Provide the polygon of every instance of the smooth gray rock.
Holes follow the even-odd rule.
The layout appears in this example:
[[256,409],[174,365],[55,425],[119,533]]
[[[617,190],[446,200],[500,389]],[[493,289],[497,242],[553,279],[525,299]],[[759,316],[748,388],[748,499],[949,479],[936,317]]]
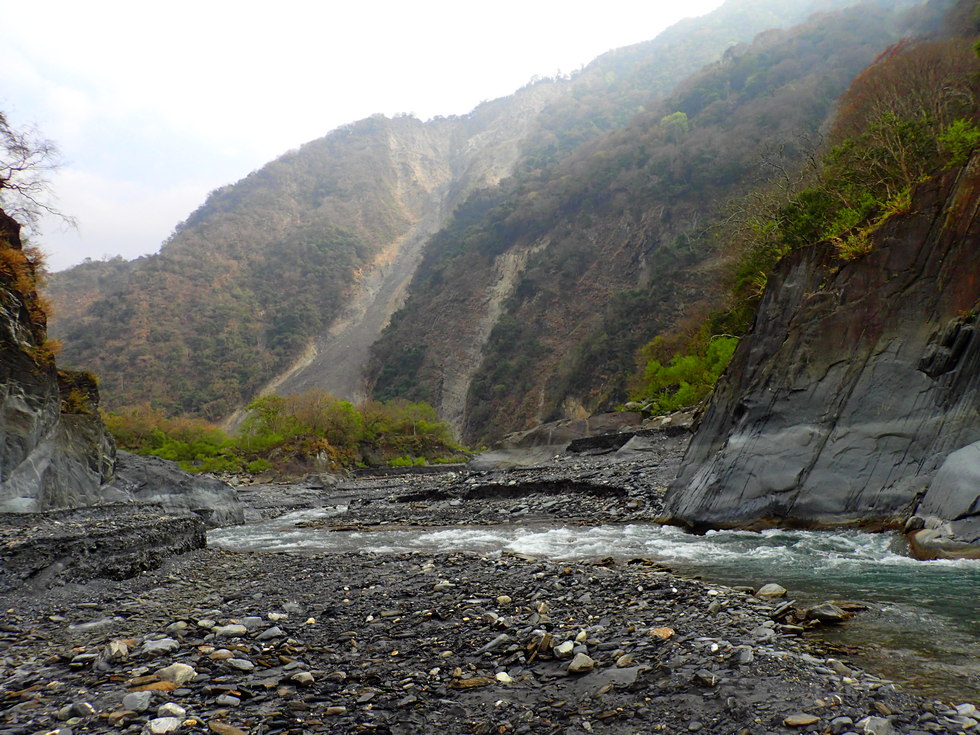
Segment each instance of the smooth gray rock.
[[213,477],[192,474],[181,470],[177,464],[157,457],[136,455],[122,451],[118,451],[115,476],[108,487],[123,493],[140,502],[158,504],[169,513],[193,513],[209,525],[229,525],[244,522],[244,509],[232,487]]
[[946,519],[964,520],[978,509],[975,454],[980,435],[977,407],[980,403],[980,282],[965,264],[980,262],[980,156],[976,155],[963,173],[953,172],[916,188],[911,215],[893,218],[876,233],[873,252],[862,258],[841,264],[829,243],[801,249],[788,255],[772,275],[751,333],[742,340],[702,419],[666,501],[666,510],[675,522],[694,528],[795,524],[814,527],[858,521],[902,525],[922,496],[930,513]]

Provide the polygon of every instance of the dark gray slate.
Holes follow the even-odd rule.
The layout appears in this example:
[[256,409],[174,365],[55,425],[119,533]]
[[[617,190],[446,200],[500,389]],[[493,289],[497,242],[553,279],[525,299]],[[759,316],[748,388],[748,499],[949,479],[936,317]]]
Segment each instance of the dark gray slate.
[[771,280],[751,334],[742,341],[700,424],[667,500],[667,510],[675,521],[695,528],[794,524],[808,526],[854,522],[888,525],[902,522],[921,502],[929,514],[945,519],[965,519],[978,513],[980,434],[980,332],[976,326],[980,302],[980,157],[964,169],[918,187],[911,215],[893,218],[877,233],[874,252],[843,266],[826,243],[794,252],[783,261]]
[[115,478],[104,488],[108,492],[117,492],[142,503],[155,503],[168,513],[194,513],[210,526],[240,524],[244,519],[244,509],[234,488],[213,477],[191,474],[182,470],[173,462],[156,457],[135,455],[124,451],[118,451]]

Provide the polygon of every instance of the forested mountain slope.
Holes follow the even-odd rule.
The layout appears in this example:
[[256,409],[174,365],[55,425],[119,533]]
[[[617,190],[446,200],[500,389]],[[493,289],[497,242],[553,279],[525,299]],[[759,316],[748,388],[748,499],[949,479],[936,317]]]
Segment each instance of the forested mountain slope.
[[683,83],[673,95],[635,116],[625,127],[585,144],[558,163],[513,177],[493,192],[478,192],[458,209],[450,225],[433,239],[412,285],[409,298],[373,350],[371,378],[376,397],[402,395],[431,402],[472,441],[484,441],[544,420],[590,412],[622,401],[638,347],[654,335],[683,328],[719,303],[726,243],[713,241],[710,228],[730,214],[726,201],[757,186],[765,170],[795,170],[812,153],[840,95],[855,76],[896,39],[930,26],[933,16],[919,7],[910,17],[889,2],[822,14],[791,30],[764,32],[749,46],[732,49],[721,61]]
[[428,239],[471,191],[490,190],[515,171],[535,172],[559,162],[585,143],[618,128],[673,88],[684,76],[765,28],[797,21],[815,7],[843,4],[829,0],[733,0],[711,15],[679,24],[652,41],[606,54],[569,79],[547,80],[529,85],[512,96],[483,104],[467,116],[422,122],[406,117],[389,120],[379,116],[347,126],[285,155],[237,183],[218,190],[172,234],[159,254],[132,261],[90,262],[51,277],[47,290],[57,309],[50,329],[64,343],[64,362],[91,368],[102,376],[105,401],[111,407],[150,401],[171,414],[193,414],[215,419],[226,417],[267,386],[284,393],[315,386],[350,398],[358,395],[368,348],[400,304]]

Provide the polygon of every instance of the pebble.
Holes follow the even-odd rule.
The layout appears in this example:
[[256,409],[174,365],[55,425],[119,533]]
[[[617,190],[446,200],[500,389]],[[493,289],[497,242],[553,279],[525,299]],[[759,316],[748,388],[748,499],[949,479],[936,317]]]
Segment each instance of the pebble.
[[145,727],[144,732],[154,735],[165,735],[169,733],[177,732],[183,724],[183,720],[177,717],[158,717],[150,720]]
[[175,652],[179,649],[180,645],[177,640],[168,637],[158,640],[146,640],[138,651],[138,655],[149,656],[159,656]]
[[157,711],[157,715],[161,718],[166,717],[184,718],[186,715],[186,710],[178,704],[171,702],[160,705]]
[[145,712],[149,707],[153,697],[153,692],[149,691],[143,691],[139,692],[131,692],[125,695],[122,700],[122,705],[124,709],[139,713]]
[[178,686],[186,683],[197,677],[197,672],[194,667],[181,663],[176,663],[156,671],[155,675],[160,679],[167,682],[172,682]]
[[773,598],[784,597],[787,593],[787,589],[776,583],[769,583],[764,585],[755,593],[757,597],[768,598]]
[[248,629],[244,625],[238,624],[228,624],[230,625],[216,626],[211,630],[215,635],[225,637],[239,637],[247,635]]
[[807,713],[798,713],[787,716],[782,723],[788,727],[805,727],[819,722],[820,718],[817,716]]
[[255,669],[255,664],[246,659],[238,658],[228,658],[224,663],[228,666],[237,670],[248,672]]
[[586,673],[593,670],[597,663],[588,655],[581,653],[577,653],[568,665],[567,670],[571,673]]

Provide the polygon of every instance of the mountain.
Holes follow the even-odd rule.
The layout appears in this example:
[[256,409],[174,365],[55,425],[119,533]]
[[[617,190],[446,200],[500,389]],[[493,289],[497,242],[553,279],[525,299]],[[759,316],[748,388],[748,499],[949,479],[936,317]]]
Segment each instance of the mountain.
[[551,167],[517,176],[491,192],[477,192],[455,212],[452,222],[430,242],[405,305],[373,348],[370,375],[375,396],[404,395],[431,403],[471,441],[482,442],[543,421],[586,415],[624,402],[637,348],[652,336],[684,329],[720,303],[728,246],[712,235],[730,212],[728,201],[759,186],[764,162],[788,169],[800,168],[833,114],[835,100],[876,56],[909,30],[905,17],[891,6],[864,5],[818,16],[792,29],[762,33],[752,44],[730,50],[722,60],[681,84],[676,92],[630,120],[623,128],[591,141]]
[[[158,254],[131,261],[89,262],[51,277],[47,291],[56,308],[50,331],[64,344],[63,361],[98,371],[108,407],[150,402],[171,413],[226,420],[263,389],[292,394],[314,386],[347,398],[403,396],[431,400],[468,439],[481,440],[563,413],[571,415],[621,400],[635,346],[716,303],[721,259],[714,250],[697,246],[705,226],[721,216],[723,201],[752,184],[756,160],[769,139],[780,139],[793,161],[805,155],[799,134],[820,130],[837,93],[885,46],[908,30],[893,2],[837,12],[846,2],[734,0],[706,17],[683,22],[652,41],[605,55],[571,78],[536,82],[503,99],[485,103],[466,116],[430,120],[372,118],[348,125],[275,160],[237,183],[220,189],[175,229]],[[794,31],[759,31],[800,21],[814,8],[830,9]],[[716,65],[676,88],[686,75],[717,58]]]

